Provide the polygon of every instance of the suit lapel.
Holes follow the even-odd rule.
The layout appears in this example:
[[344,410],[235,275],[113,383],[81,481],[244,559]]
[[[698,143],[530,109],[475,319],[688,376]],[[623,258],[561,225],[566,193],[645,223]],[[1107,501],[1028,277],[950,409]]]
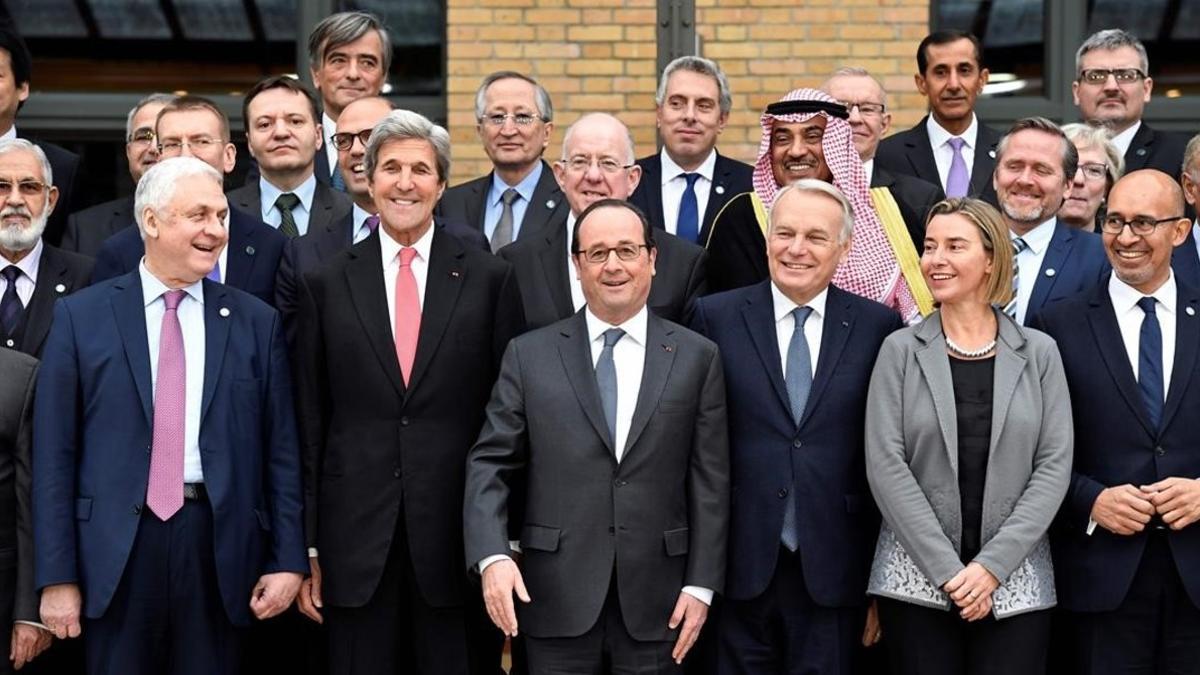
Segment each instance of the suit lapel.
[[916,360],[931,394],[944,444],[948,453],[950,463],[956,475],[958,471],[957,422],[955,402],[953,396],[953,382],[939,315],[936,321],[927,320],[918,332],[918,337],[926,344],[916,351]]
[[833,378],[835,369],[853,328],[855,315],[839,289],[830,285],[826,305],[826,316],[824,321],[820,351],[813,381],[800,423],[801,427],[812,414],[821,398],[822,392]]
[[639,393],[626,441],[622,461],[628,458],[630,452],[646,426],[651,416],[656,410],[670,374],[677,348],[676,342],[673,338],[674,329],[653,314],[648,314],[644,369],[639,389]]
[[111,303],[129,367],[137,389],[147,424],[152,426],[153,394],[151,380],[151,370],[148,344],[145,305],[139,271],[135,269],[120,279],[115,285]]
[[381,266],[381,253],[378,230],[369,236],[361,245],[350,249],[349,254],[351,259],[346,266],[345,272],[349,295],[364,329],[366,337],[399,397],[403,398],[405,391],[396,354],[394,339],[388,321],[390,316]]
[[559,343],[559,355],[568,379],[587,418],[615,461],[614,440],[609,435],[592,363],[586,320],[582,309],[560,328],[562,339]]
[[246,288],[248,284],[255,260],[255,238],[247,221],[248,216],[237,210],[231,210],[230,218],[228,252],[226,258],[227,268],[224,275],[224,283],[237,288]]
[[1007,414],[1019,380],[1027,362],[1027,358],[1017,350],[1024,344],[1024,339],[1007,317],[998,314],[997,319],[999,323],[1000,338],[994,364],[993,410],[989,450],[989,454],[997,448],[1000,436],[1004,428]]
[[1200,256],[1198,256],[1194,234],[1194,227],[1189,227],[1187,238],[1184,243],[1174,249],[1172,255],[1172,267],[1179,281],[1189,286],[1200,287]]
[[68,268],[50,247],[44,246],[39,266],[38,279],[25,314],[21,351],[31,354],[38,353],[48,333],[52,321],[53,305],[56,300],[74,291],[71,285]]
[[542,172],[531,198],[531,203],[527,205],[518,235],[518,239],[528,236],[539,236],[549,224],[558,220],[557,215],[567,207],[560,188],[553,174],[553,169],[543,160],[542,165]]
[[1184,394],[1187,390],[1194,372],[1198,348],[1200,348],[1200,319],[1197,314],[1199,300],[1191,287],[1179,284],[1176,311],[1176,341],[1173,367],[1163,414],[1161,428],[1165,429],[1180,406]]
[[235,207],[251,214],[257,214],[261,213],[261,188],[259,180],[261,180],[256,178],[244,187],[238,190],[231,192],[229,196],[235,196]]
[[645,183],[644,194],[646,198],[647,216],[652,223],[662,223],[663,230],[667,229],[668,225],[664,220],[663,211],[662,188],[662,167],[660,154],[654,154],[642,164],[643,170],[641,181]]
[[575,313],[570,288],[570,276],[573,272],[567,258],[565,222],[546,233],[546,245],[539,254],[539,258],[547,289],[555,306],[556,314],[559,318],[566,318]]
[[923,177],[937,185],[941,185],[938,171],[926,125],[928,120],[928,115],[911,129],[911,137],[904,142],[907,147],[907,157],[915,175]]
[[333,223],[334,205],[332,189],[319,182],[316,184],[311,206],[308,226],[306,233],[324,230]]
[[440,344],[457,303],[467,273],[462,260],[464,250],[457,239],[435,228],[431,245],[418,340],[413,369],[407,388],[409,395],[418,386]]
[[742,314],[752,343],[762,362],[778,398],[790,421],[791,417],[790,400],[787,393],[783,370],[778,348],[770,287],[771,281],[759,284],[760,290],[742,307]]
[[1074,240],[1077,235],[1067,226],[1060,222],[1055,225],[1054,231],[1033,286],[1026,312],[1026,317],[1031,317],[1044,305],[1056,281],[1063,276],[1064,271],[1069,263],[1071,251],[1074,245]]
[[1132,139],[1124,158],[1126,165],[1125,173],[1145,168],[1149,158],[1149,147],[1153,143],[1154,131],[1143,122]]
[[734,193],[732,177],[731,161],[718,153],[716,157],[716,161],[707,204],[703,216],[699,236],[699,242],[707,241],[709,231],[716,215]]
[[1088,318],[1096,343],[1096,349],[1130,409],[1141,425],[1153,436],[1158,433],[1151,424],[1125,348],[1125,344],[1119,328],[1108,291],[1108,283],[1101,283],[1094,289],[1092,298],[1089,304]]
[[203,283],[204,300],[205,362],[200,418],[201,427],[212,401],[218,379],[221,373],[229,335],[230,325],[226,287],[206,280]]
[[969,188],[969,194],[980,195],[984,193],[987,187],[992,184],[995,155],[995,147],[998,140],[994,136],[990,128],[983,125],[979,120],[976,141],[976,145]]
[[464,200],[464,207],[466,218],[466,225],[476,228],[481,232],[485,232],[484,217],[486,213],[486,202],[493,175],[490,171],[487,175],[470,183],[469,188],[471,193],[468,199]]

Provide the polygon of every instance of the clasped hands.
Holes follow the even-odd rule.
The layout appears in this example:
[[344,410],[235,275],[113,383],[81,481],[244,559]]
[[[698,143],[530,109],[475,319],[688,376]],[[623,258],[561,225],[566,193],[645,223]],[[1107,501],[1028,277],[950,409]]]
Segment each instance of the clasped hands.
[[1091,519],[1114,534],[1129,536],[1142,531],[1156,513],[1160,515],[1164,523],[1173,530],[1183,529],[1200,519],[1200,480],[1177,477],[1170,477],[1152,484],[1139,487],[1129,484],[1110,487],[1103,490],[1092,506]]
[[991,613],[993,605],[992,594],[999,585],[998,579],[979,563],[972,561],[942,587],[949,594],[951,599],[960,609],[960,615],[964,620],[971,622],[983,619]]

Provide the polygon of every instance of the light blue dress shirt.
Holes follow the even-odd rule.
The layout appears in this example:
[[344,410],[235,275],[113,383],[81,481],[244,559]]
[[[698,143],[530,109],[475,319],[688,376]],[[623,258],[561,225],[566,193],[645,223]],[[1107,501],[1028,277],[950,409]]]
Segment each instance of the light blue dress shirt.
[[484,224],[485,234],[490,241],[503,211],[502,195],[510,187],[515,188],[521,197],[512,203],[513,219],[512,240],[516,240],[519,234],[525,213],[533,197],[533,193],[540,179],[544,167],[542,162],[538,161],[534,169],[520,182],[514,186],[508,185],[493,171],[491,187],[487,197]]
[[[292,212],[299,236],[307,233],[315,191],[316,182],[315,175],[311,175],[304,182],[291,192],[300,198],[300,204],[295,207]],[[277,229],[280,227],[282,215],[275,205],[276,200],[284,192],[261,176],[259,180],[261,207],[261,215],[263,222]]]

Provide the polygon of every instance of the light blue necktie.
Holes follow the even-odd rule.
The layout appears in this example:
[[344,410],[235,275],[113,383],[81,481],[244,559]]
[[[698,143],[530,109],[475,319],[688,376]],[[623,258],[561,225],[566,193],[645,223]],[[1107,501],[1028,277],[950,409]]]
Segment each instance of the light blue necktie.
[[206,275],[206,278],[217,283],[221,283],[220,265],[219,258],[218,261],[214,264],[214,268]]
[[332,188],[344,193],[346,192],[346,186],[339,166],[337,162],[335,162],[330,177],[330,184]]
[[607,425],[614,448],[616,443],[617,378],[613,356],[614,345],[627,333],[620,328],[610,328],[603,333],[604,341],[604,347],[596,364],[595,372]]
[[[794,330],[787,350],[786,363],[785,382],[794,422],[798,426],[803,416],[812,383],[811,357],[803,328],[812,311],[811,307],[798,307],[792,311],[794,322]],[[787,499],[781,536],[781,544],[790,551],[795,552],[799,545],[798,517],[796,511],[795,482],[793,477]]]

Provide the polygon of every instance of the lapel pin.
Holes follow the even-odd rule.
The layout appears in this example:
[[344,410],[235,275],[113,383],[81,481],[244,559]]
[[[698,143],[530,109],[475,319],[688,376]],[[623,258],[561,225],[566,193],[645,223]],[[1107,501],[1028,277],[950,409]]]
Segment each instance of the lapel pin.
[[1188,306],[1185,310],[1186,314],[1190,316],[1194,316],[1196,313],[1194,308],[1190,306]]
[[246,254],[251,256],[255,254],[255,250],[253,246],[247,245],[245,249]]
[[221,307],[218,312],[221,317],[229,317],[231,312],[227,307]]
[[66,287],[65,285],[60,283],[55,286],[55,291],[60,294],[65,293],[66,291]]
[[663,345],[663,349],[668,353],[673,352],[673,346],[669,345]]
[[1135,153],[1139,156],[1144,156],[1148,153],[1147,152],[1145,148],[1139,148]]
[[989,156],[992,160],[996,158],[996,152],[993,148],[992,150],[989,150]]
[[457,270],[451,270],[449,273],[451,277],[456,278],[457,278],[461,277],[461,273]]
[[723,194],[725,193],[725,189],[723,185],[716,185],[714,189],[715,193],[719,195]]
[[848,321],[842,321],[841,324],[842,327],[847,328],[849,327],[849,325]]
[[548,199],[545,204],[546,208],[551,209],[553,209],[556,205],[556,201],[552,199]]
[[1052,277],[1056,275],[1056,270],[1052,268],[1048,268],[1045,272],[1045,276],[1050,277]]

